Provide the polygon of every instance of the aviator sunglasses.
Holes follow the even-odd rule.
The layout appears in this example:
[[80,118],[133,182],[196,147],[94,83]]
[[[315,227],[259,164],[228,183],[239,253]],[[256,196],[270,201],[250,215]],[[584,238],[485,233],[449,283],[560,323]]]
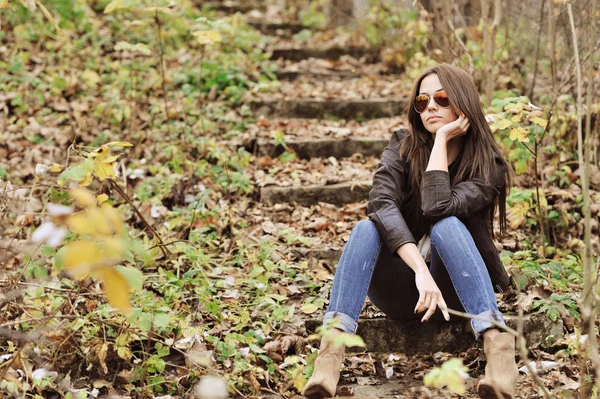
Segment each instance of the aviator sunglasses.
[[[426,94],[419,94],[414,101],[414,108],[416,112],[421,113],[426,110],[430,100],[430,95]],[[433,97],[434,101],[442,108],[447,108],[451,105],[449,99],[445,90],[434,92]]]

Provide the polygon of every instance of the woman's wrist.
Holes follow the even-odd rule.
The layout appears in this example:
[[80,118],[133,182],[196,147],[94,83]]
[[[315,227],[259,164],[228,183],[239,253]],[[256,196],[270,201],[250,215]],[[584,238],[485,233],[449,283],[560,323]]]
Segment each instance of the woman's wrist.
[[[449,140],[448,141],[448,136],[446,132],[442,131],[438,131],[435,136],[435,140],[433,141],[438,142],[443,144],[447,144]],[[441,128],[440,130],[442,130]]]
[[429,268],[428,268],[426,263],[424,262],[417,264],[413,269],[416,275],[417,274],[426,272],[429,273]]

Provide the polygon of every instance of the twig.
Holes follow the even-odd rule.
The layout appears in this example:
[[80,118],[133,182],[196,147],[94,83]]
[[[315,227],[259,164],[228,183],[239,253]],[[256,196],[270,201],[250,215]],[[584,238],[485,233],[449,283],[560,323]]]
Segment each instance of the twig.
[[546,2],[542,0],[542,4],[540,14],[539,20],[538,35],[536,45],[536,53],[534,67],[532,83],[531,88],[529,94],[529,98],[533,100],[533,97],[536,81],[538,69],[538,65],[540,48],[540,44],[542,27],[542,23],[544,12]]
[[144,226],[144,227],[148,229],[151,235],[151,238],[155,237],[161,245],[160,248],[166,258],[172,253],[164,245],[164,243],[161,238],[157,231],[150,225],[144,217],[124,191],[118,186],[118,184],[111,179],[108,180],[112,188],[120,194],[121,196],[132,208]]
[[474,62],[472,56],[467,48],[465,44],[458,34],[452,22],[452,17],[451,15],[447,22],[450,28],[453,32],[458,42],[461,46],[463,49],[469,60],[469,68],[468,70],[469,74],[473,74],[474,68]]
[[162,32],[161,25],[158,13],[158,10],[156,10],[155,15],[155,22],[157,26],[157,32],[159,43],[160,68],[161,74],[161,89],[163,93],[163,97],[164,103],[166,122],[169,135],[171,137],[171,131],[169,121],[169,110],[168,105],[166,88],[165,81],[164,58],[164,54],[162,42]]
[[540,226],[541,233],[542,249],[542,258],[546,259],[546,245],[545,222],[545,218],[542,214],[542,210],[539,191],[540,185],[538,174],[538,153],[540,144],[549,128],[552,116],[552,111],[550,111],[549,117],[545,128],[540,138],[535,140],[534,147],[535,154],[534,155],[534,171],[536,190],[536,197],[538,212],[538,218]]
[[[588,335],[587,343],[590,356],[596,375],[596,383],[600,383],[600,355],[597,342],[595,328],[595,322],[596,296],[593,289],[596,284],[593,277],[598,275],[592,269],[591,236],[591,232],[589,196],[590,156],[592,134],[591,117],[593,86],[593,68],[590,64],[588,68],[586,129],[585,146],[587,154],[585,158],[584,172],[582,179],[584,202],[584,241],[585,245],[584,270],[584,285],[582,311],[584,325],[587,325]],[[595,18],[597,10],[597,0],[592,0],[592,6],[590,15],[591,37],[596,37],[596,27]],[[594,50],[594,46],[592,46],[592,55]],[[600,262],[600,256],[597,261]]]
[[[591,275],[591,217],[589,205],[589,156],[584,155],[582,116],[583,112],[582,107],[583,97],[581,62],[580,64],[578,45],[574,20],[571,4],[567,4],[570,24],[572,35],[576,68],[577,86],[577,149],[581,182],[583,193],[584,204],[583,208],[584,224],[584,238],[585,242],[584,259],[584,286],[582,298],[580,302],[583,318],[583,324],[592,334],[588,336],[588,341],[592,340],[596,340],[595,325],[595,316],[592,311],[594,295],[592,294]],[[580,397],[588,397],[591,392],[591,383],[586,381],[587,371],[587,357],[585,351],[581,351],[581,360],[579,376],[580,387]],[[586,143],[588,146],[590,142],[591,124],[588,130],[588,137],[586,137]],[[592,21],[591,25],[595,26],[595,13],[591,15]],[[588,93],[588,104],[591,103],[590,97],[592,93]],[[587,112],[589,117],[591,110],[588,108]],[[595,12],[595,0],[592,6]],[[585,346],[591,347],[591,343]],[[596,369],[596,375],[600,374]],[[593,89],[593,84],[589,86]]]

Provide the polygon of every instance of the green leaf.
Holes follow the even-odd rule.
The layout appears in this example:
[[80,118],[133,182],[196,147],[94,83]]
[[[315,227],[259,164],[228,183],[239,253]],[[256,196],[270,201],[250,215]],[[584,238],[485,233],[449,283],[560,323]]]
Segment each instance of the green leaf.
[[106,7],[104,11],[105,14],[107,14],[117,10],[128,8],[132,6],[137,4],[139,0],[112,0]]
[[141,291],[143,287],[143,275],[141,271],[133,267],[127,267],[119,265],[115,267],[118,272],[125,278],[130,288],[137,291]]
[[137,323],[141,330],[147,332],[151,330],[152,326],[152,319],[151,314],[144,312],[142,312],[140,316],[137,320]]
[[254,278],[258,276],[264,272],[265,270],[264,268],[260,266],[255,266],[257,267],[254,267],[249,276],[250,278]]
[[67,169],[60,174],[57,180],[58,184],[62,186],[69,181],[74,181],[78,182],[84,179],[89,172],[83,167],[79,166],[72,166]]
[[160,312],[156,312],[154,316],[154,325],[160,327],[168,327],[168,326],[170,322],[170,315],[165,313]]
[[359,335],[343,333],[338,336],[345,347],[364,347],[366,346],[363,340]]

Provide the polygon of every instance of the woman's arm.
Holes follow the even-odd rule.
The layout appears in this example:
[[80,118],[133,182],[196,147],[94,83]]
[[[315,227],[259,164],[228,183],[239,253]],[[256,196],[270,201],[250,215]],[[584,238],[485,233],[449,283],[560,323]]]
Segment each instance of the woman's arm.
[[453,122],[447,124],[438,129],[436,133],[434,143],[426,171],[436,170],[448,172],[447,143],[454,138],[464,135],[470,126],[469,120],[463,115],[461,115]]
[[398,131],[393,134],[390,141],[383,152],[382,159],[373,179],[373,187],[369,194],[369,200],[367,212],[370,220],[374,222],[382,240],[392,253],[397,253],[397,249],[407,243],[416,243],[414,238],[401,212],[403,196],[402,191],[406,183],[405,178],[404,164],[399,154],[400,142],[406,133],[405,131]]
[[497,162],[496,167],[492,169],[489,183],[480,178],[473,178],[451,186],[447,163],[447,144],[450,140],[463,134],[468,128],[468,120],[461,116],[455,121],[440,128],[437,133],[427,169],[424,174],[421,192],[423,214],[434,222],[448,216],[467,217],[489,207],[500,192],[504,186],[506,169],[502,164]]
[[427,310],[426,314],[422,317],[421,321],[423,322],[429,319],[434,313],[439,306],[447,322],[450,318],[446,304],[440,291],[417,247],[414,243],[406,243],[397,250],[397,253],[401,258],[415,273],[415,283],[419,293],[419,299],[414,309],[414,313],[419,313]]

